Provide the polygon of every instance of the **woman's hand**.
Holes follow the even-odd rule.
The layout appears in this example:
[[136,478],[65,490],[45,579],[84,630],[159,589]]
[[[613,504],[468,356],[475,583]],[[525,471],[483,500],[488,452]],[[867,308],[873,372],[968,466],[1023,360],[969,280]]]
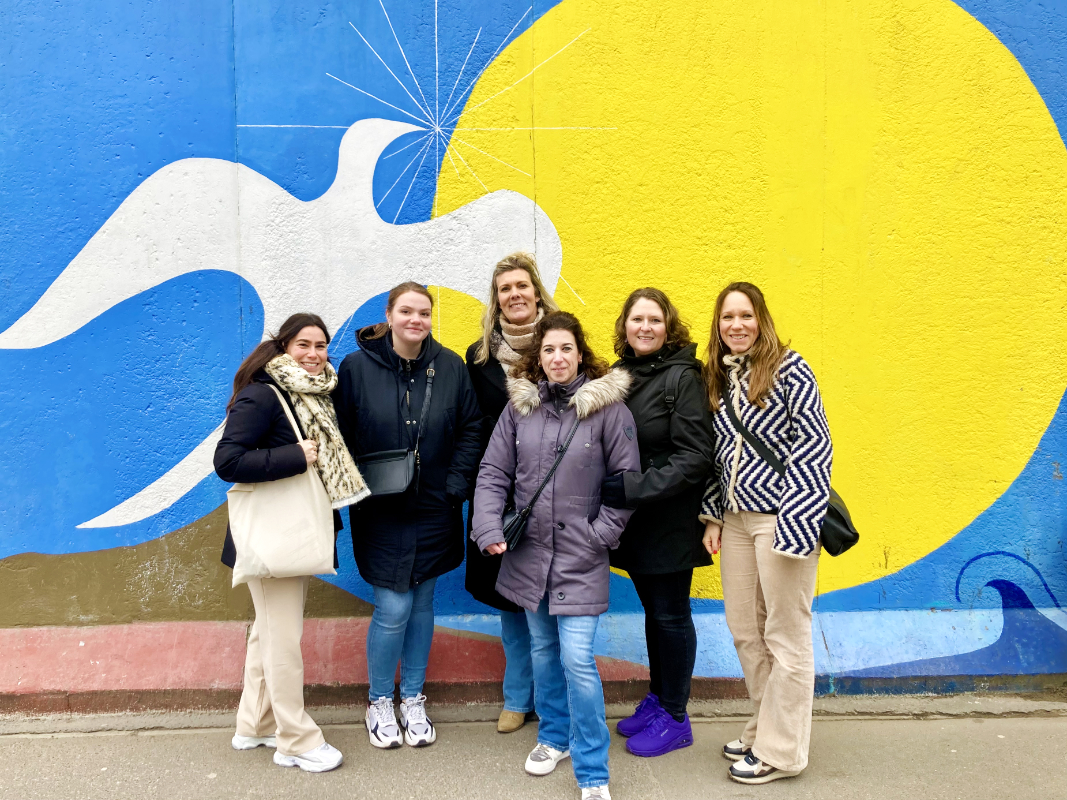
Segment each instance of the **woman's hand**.
[[721,524],[710,521],[706,523],[705,531],[702,542],[705,548],[711,555],[715,555],[719,553],[721,542]]
[[299,443],[304,453],[307,465],[311,465],[315,463],[318,457],[317,448],[317,443],[313,440],[309,440],[301,440]]
[[491,544],[487,547],[485,552],[489,555],[498,555],[502,554],[506,551],[507,547],[505,542]]

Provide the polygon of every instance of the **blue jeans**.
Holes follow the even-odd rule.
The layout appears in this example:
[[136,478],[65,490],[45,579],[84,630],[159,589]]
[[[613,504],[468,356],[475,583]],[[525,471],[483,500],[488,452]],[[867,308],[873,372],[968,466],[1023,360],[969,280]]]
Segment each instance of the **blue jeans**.
[[580,789],[603,785],[609,783],[608,756],[610,741],[602,686],[593,653],[593,643],[599,616],[551,616],[546,596],[536,612],[526,612],[530,631],[537,712],[540,718],[537,742],[561,750],[570,750],[574,772]]
[[402,700],[422,693],[434,629],[433,595],[437,577],[425,581],[411,590],[402,593],[378,586],[373,587],[375,604],[366,643],[369,681],[369,695],[372,702],[383,696],[393,697],[394,692],[394,678],[399,660],[401,673],[400,694]]
[[534,680],[531,653],[531,639],[525,611],[513,612],[501,611],[501,636],[506,662],[503,684],[504,710],[521,713],[526,713],[534,709]]

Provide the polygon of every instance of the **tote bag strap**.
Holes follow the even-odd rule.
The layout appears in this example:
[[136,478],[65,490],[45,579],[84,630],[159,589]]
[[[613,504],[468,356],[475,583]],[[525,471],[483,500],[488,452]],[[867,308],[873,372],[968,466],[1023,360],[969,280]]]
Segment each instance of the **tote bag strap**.
[[293,415],[288,403],[285,400],[277,386],[272,383],[266,384],[272,389],[277,396],[281,404],[285,414],[292,426],[297,438],[297,442],[303,441],[304,437]]

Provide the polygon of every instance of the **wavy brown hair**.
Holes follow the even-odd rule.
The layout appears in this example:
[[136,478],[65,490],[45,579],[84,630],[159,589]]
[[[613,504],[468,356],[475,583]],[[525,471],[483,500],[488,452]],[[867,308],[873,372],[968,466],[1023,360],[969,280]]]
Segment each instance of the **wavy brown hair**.
[[545,315],[537,327],[533,346],[518,365],[516,377],[525,378],[536,384],[543,379],[548,380],[540,364],[540,352],[544,336],[551,330],[564,330],[570,332],[574,338],[581,357],[579,372],[583,372],[591,379],[600,378],[607,374],[610,368],[605,360],[595,355],[589,347],[580,322],[574,315],[563,311],[556,311]]
[[766,408],[766,399],[772,390],[779,366],[786,354],[788,346],[778,338],[774,323],[761,290],[753,284],[746,282],[734,282],[725,287],[717,297],[704,367],[705,382],[707,387],[710,409],[718,411],[721,399],[725,396],[728,377],[723,357],[730,354],[729,348],[723,341],[719,331],[719,322],[726,297],[733,292],[740,292],[748,297],[754,309],[759,329],[756,340],[748,352],[751,359],[748,398],[749,402],[761,408]]
[[[391,289],[387,297],[386,312],[391,311],[396,303],[400,296],[408,292],[413,292],[424,296],[430,300],[431,312],[435,303],[433,297],[426,287],[416,282],[410,281],[398,285]],[[388,322],[380,322],[369,327],[369,332],[366,327],[359,332],[364,339],[370,340],[379,339],[385,336],[389,329]]]
[[681,320],[678,310],[663,291],[653,287],[645,287],[633,291],[625,301],[622,311],[615,324],[614,333],[614,352],[620,357],[625,354],[628,343],[626,333],[626,321],[637,300],[644,299],[654,302],[659,306],[663,315],[666,329],[665,347],[673,350],[680,349],[692,343],[689,326]]
[[546,314],[560,309],[546,289],[540,277],[535,258],[531,253],[517,252],[504,257],[496,264],[492,273],[488,301],[482,319],[482,338],[476,350],[475,364],[486,364],[490,354],[490,337],[499,320],[500,309],[497,285],[497,278],[504,273],[516,270],[522,270],[526,272],[536,292],[538,307],[544,310]]
[[286,319],[277,333],[259,344],[242,362],[235,375],[232,395],[226,407],[228,413],[238,393],[251,384],[256,374],[266,366],[273,358],[286,352],[288,345],[305,327],[317,327],[322,331],[328,345],[331,340],[329,331],[320,316],[309,313],[296,313]]

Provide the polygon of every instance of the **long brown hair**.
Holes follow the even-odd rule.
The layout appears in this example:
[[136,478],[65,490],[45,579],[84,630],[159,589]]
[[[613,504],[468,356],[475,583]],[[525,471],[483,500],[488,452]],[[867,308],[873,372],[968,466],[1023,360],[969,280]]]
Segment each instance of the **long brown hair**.
[[578,367],[580,372],[584,372],[590,379],[602,378],[610,370],[607,362],[594,354],[589,347],[580,322],[574,315],[563,311],[555,311],[545,315],[536,328],[533,346],[518,365],[517,377],[525,378],[536,384],[542,379],[547,379],[540,362],[540,351],[544,337],[551,330],[564,330],[570,332],[573,336],[582,359]]
[[546,314],[559,310],[558,306],[548,293],[540,277],[535,258],[531,253],[517,252],[504,257],[496,264],[492,273],[488,301],[482,319],[482,337],[475,354],[475,364],[486,364],[490,354],[490,337],[499,320],[500,308],[496,280],[502,274],[515,270],[522,270],[527,273],[537,295],[538,307],[544,310]]
[[[399,297],[408,292],[413,292],[425,296],[430,302],[431,312],[434,304],[433,297],[426,287],[416,282],[409,281],[398,285],[390,290],[387,298],[386,311],[390,313]],[[371,340],[384,337],[390,328],[386,321],[370,326],[370,331],[362,336],[363,338]]]
[[635,290],[629,295],[615,324],[614,335],[614,352],[621,357],[625,354],[628,343],[626,333],[626,321],[637,300],[644,299],[654,302],[659,306],[663,315],[666,329],[664,348],[679,349],[692,343],[688,325],[681,320],[678,310],[663,291],[653,287],[646,287]]
[[227,405],[227,412],[230,410],[238,393],[251,384],[256,374],[266,366],[273,358],[286,352],[289,343],[306,327],[318,327],[323,333],[328,345],[331,339],[330,333],[321,317],[310,313],[296,313],[287,318],[277,333],[259,344],[242,362],[235,375],[232,395]]
[[788,346],[778,338],[774,323],[761,290],[753,284],[746,282],[734,282],[725,287],[717,297],[704,367],[705,380],[711,409],[718,410],[721,399],[726,396],[727,372],[722,358],[730,354],[730,350],[722,340],[719,330],[719,323],[725,298],[733,292],[740,292],[748,297],[753,307],[759,328],[757,336],[748,353],[751,359],[748,398],[749,402],[761,408],[766,408],[766,399],[772,390],[779,366],[786,354]]

